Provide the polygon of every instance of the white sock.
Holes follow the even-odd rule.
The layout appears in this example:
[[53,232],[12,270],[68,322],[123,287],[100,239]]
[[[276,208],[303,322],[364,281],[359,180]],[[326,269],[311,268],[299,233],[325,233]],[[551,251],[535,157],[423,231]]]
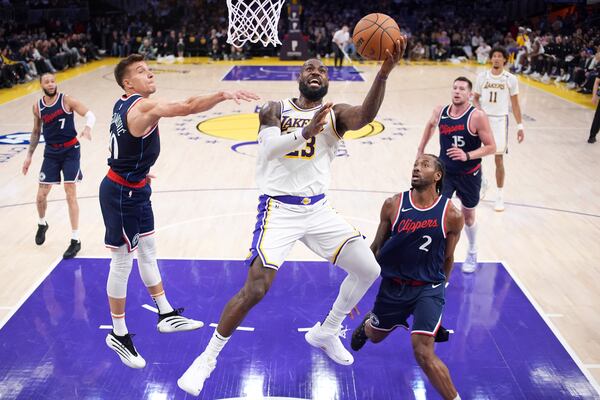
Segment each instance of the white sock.
[[452,400],[461,400],[461,398],[459,394],[457,392],[457,396]]
[[473,225],[469,226],[465,224],[464,228],[468,239],[469,245],[469,253],[473,253],[477,251],[476,237],[477,229],[477,224],[473,222]]
[[77,230],[72,230],[72,238],[71,236],[72,240],[80,241],[79,240],[79,231]]
[[503,198],[503,188],[499,188],[501,187],[497,188],[497,198],[500,200],[504,199]]
[[170,304],[167,299],[164,291],[163,291],[156,295],[152,295],[152,297],[156,305],[159,310],[159,314],[166,314],[171,312],[175,310],[173,308]]
[[125,315],[124,313],[119,315],[113,314],[111,313],[114,334],[118,336],[123,336],[127,334],[128,330],[125,321]]
[[227,343],[231,336],[229,337],[225,337],[219,334],[216,329],[215,330],[204,352],[211,357],[216,359],[219,354],[223,348]]
[[38,221],[38,224],[41,225],[46,225],[47,223],[45,217],[40,217]]
[[346,316],[346,314],[342,312],[335,310],[334,306],[330,311],[328,315],[322,325],[322,328],[329,331],[337,332]]

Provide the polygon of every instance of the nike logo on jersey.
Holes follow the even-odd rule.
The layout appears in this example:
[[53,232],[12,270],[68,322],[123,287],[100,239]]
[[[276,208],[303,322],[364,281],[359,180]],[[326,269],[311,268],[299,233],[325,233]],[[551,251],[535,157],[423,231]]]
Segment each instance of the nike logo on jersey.
[[446,119],[450,117],[447,116],[441,116],[441,119]]
[[78,145],[74,146],[74,148],[79,148],[80,146],[81,145]]
[[434,288],[434,289],[440,286],[442,283],[440,283],[436,285],[432,284],[432,288]]
[[402,212],[406,212],[411,210],[414,208],[405,208],[407,209],[402,208],[401,210]]
[[473,172],[473,176],[476,176],[479,172],[479,170],[477,170],[474,174]]

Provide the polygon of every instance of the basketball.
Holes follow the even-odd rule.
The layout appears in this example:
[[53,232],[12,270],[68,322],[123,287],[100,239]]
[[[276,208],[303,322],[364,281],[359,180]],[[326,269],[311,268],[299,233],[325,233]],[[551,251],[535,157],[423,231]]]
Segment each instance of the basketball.
[[365,58],[372,60],[384,60],[386,56],[386,49],[393,52],[395,42],[400,39],[401,33],[398,25],[392,18],[385,14],[379,13],[372,13],[362,18],[355,26],[352,38],[358,53]]

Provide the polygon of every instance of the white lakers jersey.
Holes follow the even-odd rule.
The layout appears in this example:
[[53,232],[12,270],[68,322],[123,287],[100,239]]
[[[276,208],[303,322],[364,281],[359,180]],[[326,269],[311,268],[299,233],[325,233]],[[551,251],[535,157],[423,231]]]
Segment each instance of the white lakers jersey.
[[518,94],[518,82],[516,76],[504,70],[500,75],[493,75],[489,70],[479,74],[475,85],[474,92],[480,95],[479,101],[484,111],[491,116],[501,116],[508,115],[511,96]]
[[[335,115],[332,109],[323,128],[319,134],[305,142],[303,147],[284,156],[270,161],[259,153],[257,163],[256,178],[258,187],[262,194],[273,196],[289,195],[306,197],[325,193],[329,187],[331,170],[330,166],[335,156],[340,140],[335,127]],[[299,134],[301,129],[309,123],[315,113],[321,106],[309,109],[302,109],[297,106],[292,99],[281,100],[281,135],[288,134],[298,130]]]

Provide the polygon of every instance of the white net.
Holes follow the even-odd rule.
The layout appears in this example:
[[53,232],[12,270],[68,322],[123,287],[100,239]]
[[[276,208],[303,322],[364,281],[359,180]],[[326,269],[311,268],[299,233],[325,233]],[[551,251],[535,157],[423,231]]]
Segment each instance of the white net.
[[248,41],[254,43],[261,42],[263,46],[274,45],[280,45],[281,43],[278,37],[278,23],[282,7],[285,0],[227,0],[229,22],[227,42],[237,47],[241,47]]

